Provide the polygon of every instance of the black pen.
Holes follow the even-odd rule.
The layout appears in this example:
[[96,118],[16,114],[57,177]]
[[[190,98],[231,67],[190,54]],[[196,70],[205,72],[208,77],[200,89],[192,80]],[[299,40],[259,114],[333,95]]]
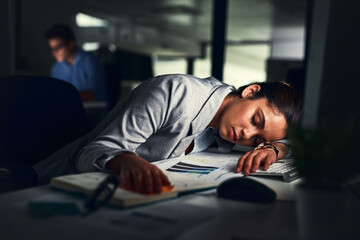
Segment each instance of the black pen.
[[105,178],[98,186],[94,191],[91,196],[87,199],[84,205],[86,209],[84,216],[96,210],[105,204],[108,203],[114,194],[120,183],[119,176],[115,174],[111,174]]

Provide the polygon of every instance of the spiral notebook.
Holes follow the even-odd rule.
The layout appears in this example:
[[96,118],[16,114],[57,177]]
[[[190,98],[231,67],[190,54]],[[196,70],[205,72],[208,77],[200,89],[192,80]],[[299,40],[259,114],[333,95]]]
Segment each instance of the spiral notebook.
[[[181,194],[184,194],[216,187],[218,183],[210,181],[204,181],[186,177],[178,173],[170,172],[165,172],[174,188],[166,190],[159,194],[155,194],[147,195],[134,192],[120,188],[117,188],[109,203],[124,207],[125,207],[148,203],[166,199],[174,198]],[[102,172],[91,172],[89,173],[84,173],[68,175],[53,178],[50,183],[52,187],[70,192],[83,194],[91,197],[91,195],[103,180],[110,174]]]

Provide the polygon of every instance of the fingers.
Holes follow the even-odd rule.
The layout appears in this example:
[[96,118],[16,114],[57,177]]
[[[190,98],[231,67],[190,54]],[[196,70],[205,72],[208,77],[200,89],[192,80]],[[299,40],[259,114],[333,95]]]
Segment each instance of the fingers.
[[162,171],[155,166],[154,165],[150,165],[150,167],[146,173],[146,179],[145,177],[143,183],[146,187],[147,186],[146,192],[147,194],[154,193],[161,193],[162,189],[162,186],[166,185],[170,185],[170,183],[169,181]]
[[[134,180],[135,191],[141,193],[150,193],[152,190],[152,185],[151,177],[149,176],[151,173],[145,170],[136,168],[132,170],[132,177]],[[149,184],[144,184],[147,182]]]
[[153,191],[149,193],[161,193],[162,187],[162,183],[161,178],[159,172],[161,171],[157,169],[153,169],[151,173],[151,174],[153,185],[151,190]]
[[146,194],[155,193],[160,193],[162,190],[162,186],[169,186],[170,182],[164,173],[158,168],[144,159],[132,153],[123,153],[118,155],[112,159],[106,164],[106,168],[119,173],[122,184],[122,186],[126,189]]
[[246,152],[238,161],[237,165],[236,170],[235,172],[240,173],[243,169],[244,162],[247,158],[252,152]]
[[161,192],[162,188],[162,186],[170,186],[171,184],[168,178],[160,169],[153,165],[152,164],[153,169],[154,167],[153,174],[154,192],[158,193]]
[[122,184],[124,188],[128,189],[132,189],[133,187],[133,186],[130,173],[129,171],[121,171],[120,174],[120,179]]
[[235,172],[240,173],[238,172],[243,172],[244,175],[248,175],[253,172],[256,172],[259,168],[262,163],[264,168],[262,169],[267,170],[272,163],[276,160],[276,153],[271,149],[259,149],[261,150],[257,150],[245,153],[238,161]]
[[[259,159],[259,153],[257,152],[253,152],[245,159],[243,167],[243,173],[244,175],[248,175],[251,171],[252,173],[253,167],[255,170],[255,165],[252,164],[256,164],[257,161],[261,161]],[[255,172],[257,169],[256,167],[256,169]]]
[[258,156],[261,154],[257,154],[253,159],[252,165],[249,166],[249,171],[252,173],[256,172],[259,169],[260,165],[263,161],[264,160],[262,156]]
[[274,160],[271,156],[268,155],[265,159],[263,167],[263,170],[267,171],[269,167],[272,163],[276,161],[276,156]]
[[163,187],[164,186],[170,186],[171,184],[168,178],[164,173],[160,171],[161,172],[160,175]]
[[121,172],[121,178],[123,182],[123,185],[126,189],[134,191],[145,194],[161,193],[163,185],[170,185],[169,181],[165,174],[159,169],[155,166],[151,164],[144,164],[140,167],[135,167],[128,169],[124,168]]

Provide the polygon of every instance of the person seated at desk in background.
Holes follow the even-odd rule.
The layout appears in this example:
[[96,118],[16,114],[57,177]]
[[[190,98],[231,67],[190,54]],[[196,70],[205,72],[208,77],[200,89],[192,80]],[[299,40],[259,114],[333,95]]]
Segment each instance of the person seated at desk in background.
[[75,35],[69,26],[62,24],[55,24],[46,31],[45,35],[48,42],[49,48],[53,56],[57,61],[53,66],[51,70],[51,77],[63,80],[70,83],[75,86],[80,93],[80,96],[83,101],[107,101],[105,73],[97,58],[91,54],[80,50],[76,45]]
[[286,83],[280,82],[254,83],[237,89],[212,77],[202,79],[189,75],[171,74],[152,78],[139,85],[124,101],[120,102],[94,130],[77,141],[34,166],[39,176],[40,182],[45,182],[58,175],[80,172],[101,171],[113,171],[119,174],[124,185],[141,193],[161,192],[161,186],[170,184],[166,176],[155,166],[149,163],[158,160],[162,160],[209,149],[220,152],[230,152],[235,144],[250,146],[257,146],[264,142],[270,142],[264,147],[246,153],[239,160],[235,172],[242,172],[246,175],[257,170],[262,163],[265,170],[276,160],[285,157],[288,153],[289,147],[285,141],[275,142],[285,138],[287,128],[300,120],[302,100],[300,93]]

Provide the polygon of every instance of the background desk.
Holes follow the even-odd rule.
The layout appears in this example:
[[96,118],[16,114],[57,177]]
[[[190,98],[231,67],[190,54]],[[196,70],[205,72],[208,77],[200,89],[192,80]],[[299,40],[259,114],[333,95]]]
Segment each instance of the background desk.
[[[266,205],[242,202],[238,202],[217,198],[215,190],[212,190],[184,196],[174,199],[136,208],[126,209],[120,209],[109,207],[105,207],[91,214],[84,218],[78,215],[60,215],[43,218],[32,217],[27,204],[31,201],[49,201],[70,202],[81,204],[83,199],[76,196],[53,190],[48,185],[6,194],[0,196],[0,227],[1,239],[133,239],[175,239],[179,240],[190,239],[232,239],[298,239],[300,234],[298,229],[296,201],[298,179],[291,183],[286,183],[279,180],[260,178],[255,178],[274,188],[278,194],[278,200],[272,204]],[[155,219],[146,219],[140,224],[133,222],[136,213],[142,213],[147,211],[154,212],[162,216],[168,216],[170,221],[159,218]],[[351,199],[350,204],[353,212],[356,219],[360,217],[359,203],[357,199],[351,196],[346,196]],[[356,220],[351,228],[355,226],[353,234],[359,233]],[[172,219],[179,219],[177,223],[169,223]]]

